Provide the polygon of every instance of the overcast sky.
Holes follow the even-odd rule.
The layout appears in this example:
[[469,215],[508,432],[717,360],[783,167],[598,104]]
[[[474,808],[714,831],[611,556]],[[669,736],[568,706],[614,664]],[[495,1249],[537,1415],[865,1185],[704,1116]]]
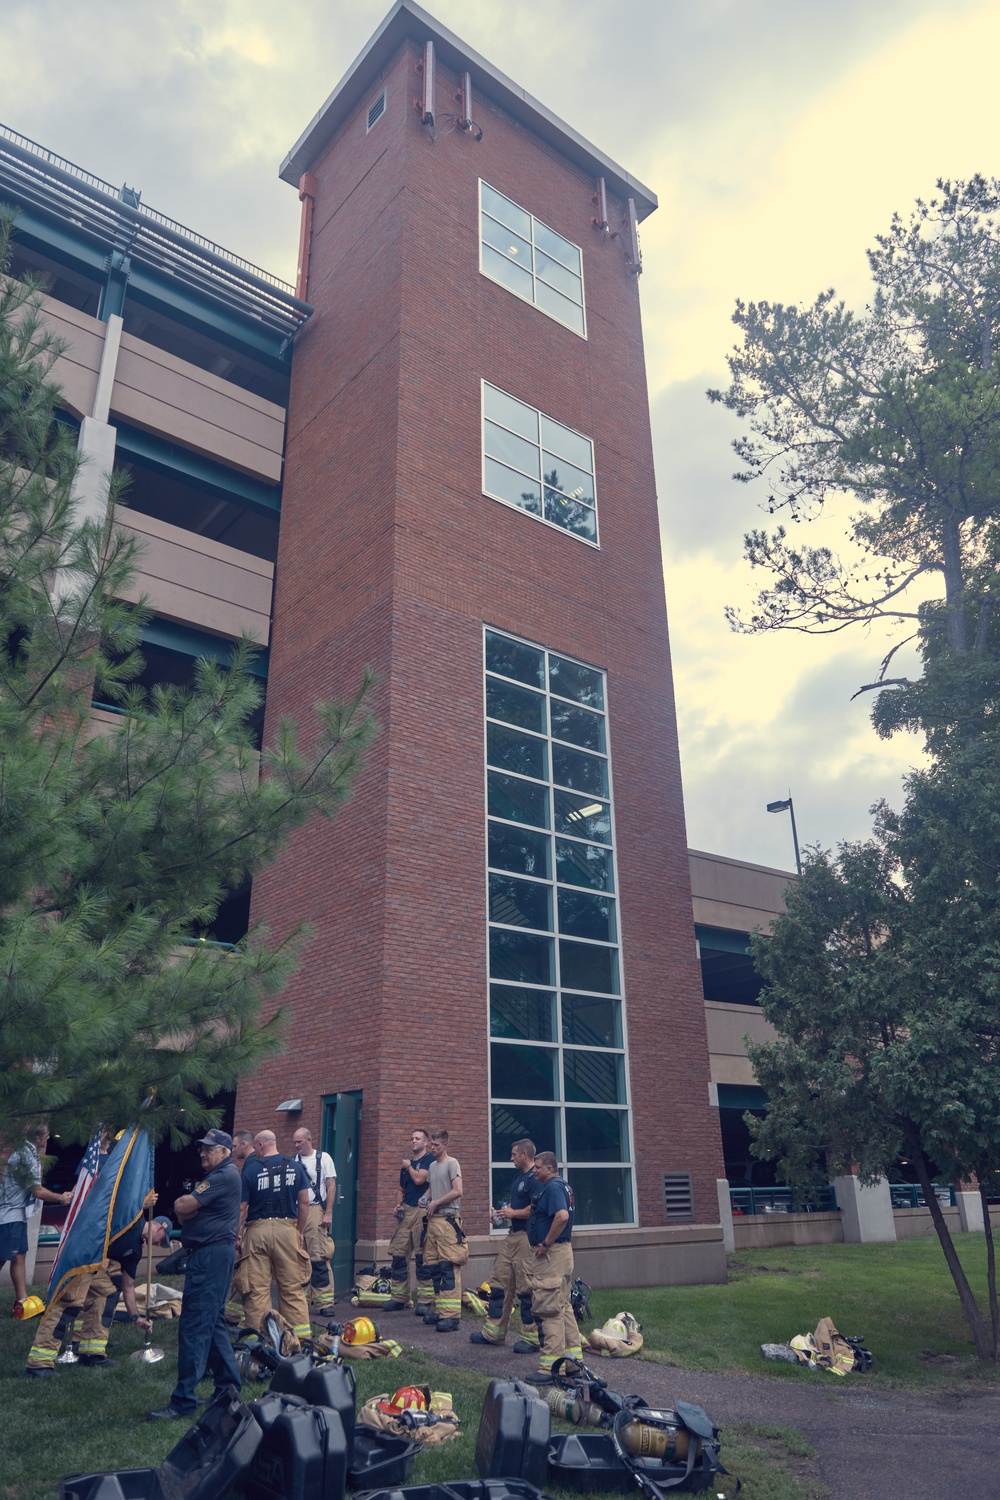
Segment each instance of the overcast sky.
[[[728,631],[722,607],[748,601],[755,584],[741,558],[741,534],[760,520],[753,491],[731,482],[733,421],[703,397],[706,387],[725,382],[734,298],[806,301],[828,285],[859,306],[867,294],[865,247],[939,177],[994,172],[996,60],[1000,53],[1000,6],[975,0],[435,0],[428,7],[441,22],[658,193],[660,208],[642,227],[642,302],[690,845],[781,867],[792,859],[787,815],[767,816],[764,803],[793,792],[801,842],[827,845],[868,831],[868,807],[878,796],[898,800],[901,774],[919,753],[916,740],[880,743],[870,728],[865,700],[848,701],[884,654],[881,636],[743,638]],[[277,180],[277,165],[386,13],[389,0],[70,0],[3,0],[5,62],[0,121],[106,179],[138,187],[147,203],[287,279],[294,279],[299,207],[295,191]]]

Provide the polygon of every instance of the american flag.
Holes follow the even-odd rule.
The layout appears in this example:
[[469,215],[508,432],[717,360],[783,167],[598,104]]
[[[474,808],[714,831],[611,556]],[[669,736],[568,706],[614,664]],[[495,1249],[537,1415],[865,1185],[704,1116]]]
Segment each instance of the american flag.
[[[59,1249],[65,1244],[70,1230],[96,1179],[100,1164],[100,1151],[103,1128],[99,1125],[92,1136],[80,1164],[71,1200],[60,1236]],[[58,1259],[58,1249],[48,1284],[50,1290]]]

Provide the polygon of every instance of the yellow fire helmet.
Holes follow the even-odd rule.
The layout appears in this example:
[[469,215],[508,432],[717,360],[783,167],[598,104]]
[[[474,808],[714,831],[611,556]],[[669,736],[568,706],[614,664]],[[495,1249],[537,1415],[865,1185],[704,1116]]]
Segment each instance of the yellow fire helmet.
[[14,1315],[18,1319],[27,1320],[36,1317],[43,1313],[46,1305],[44,1300],[36,1295],[26,1297],[20,1307],[20,1311],[15,1308]]
[[488,1300],[491,1294],[491,1283],[488,1281],[484,1281],[478,1286],[477,1291],[478,1295]]
[[375,1324],[367,1316],[345,1323],[342,1336],[344,1342],[349,1345],[359,1345],[371,1343],[378,1341],[380,1336]]

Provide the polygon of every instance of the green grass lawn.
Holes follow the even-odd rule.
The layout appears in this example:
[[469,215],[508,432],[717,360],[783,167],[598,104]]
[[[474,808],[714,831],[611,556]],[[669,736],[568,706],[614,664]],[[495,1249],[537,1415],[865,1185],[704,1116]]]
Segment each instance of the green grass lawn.
[[[70,1365],[49,1381],[24,1381],[21,1376],[33,1325],[10,1318],[11,1292],[0,1293],[0,1500],[49,1500],[57,1494],[59,1477],[71,1473],[158,1465],[184,1432],[183,1423],[147,1424],[143,1419],[147,1409],[167,1404],[176,1376],[176,1322],[157,1323],[154,1342],[167,1351],[167,1359],[150,1367],[127,1358],[143,1339],[129,1324],[114,1325],[116,1368],[98,1371]],[[490,1376],[444,1366],[417,1351],[397,1359],[355,1364],[359,1404],[375,1394],[414,1382],[450,1391],[463,1425],[458,1440],[418,1454],[411,1484],[475,1477],[474,1451],[482,1403]],[[744,1424],[724,1433],[723,1461],[742,1479],[747,1500],[816,1500],[827,1492],[814,1480],[809,1448],[794,1430]],[[574,1500],[569,1492],[548,1488],[555,1500]],[[244,1389],[247,1400],[263,1393],[264,1386]],[[559,1430],[571,1430],[564,1424],[553,1424]]]
[[[1000,1381],[1000,1370],[977,1364],[958,1298],[935,1236],[866,1246],[841,1244],[742,1251],[731,1259],[728,1285],[687,1286],[594,1292],[590,1303],[599,1322],[625,1307],[643,1322],[644,1355],[659,1362],[693,1369],[743,1371],[781,1379],[838,1382],[838,1377],[762,1359],[760,1343],[785,1342],[797,1333],[812,1332],[821,1317],[830,1316],[842,1334],[863,1335],[876,1360],[875,1370],[870,1375],[845,1377],[874,1386],[916,1387],[974,1381]],[[985,1237],[979,1233],[956,1236],[957,1251],[982,1305],[985,1301]]]
[[[936,1238],[884,1245],[791,1247],[742,1253],[732,1259],[729,1285],[595,1291],[591,1303],[597,1322],[626,1307],[644,1323],[644,1356],[661,1363],[695,1369],[746,1372],[773,1378],[841,1385],[834,1376],[762,1360],[758,1346],[813,1329],[821,1316],[831,1316],[843,1333],[863,1333],[876,1357],[876,1372],[846,1379],[872,1387],[968,1386],[1000,1382],[1000,1372],[978,1366]],[[157,1465],[182,1434],[176,1424],[145,1424],[144,1412],[167,1402],[175,1380],[176,1323],[158,1322],[155,1339],[169,1354],[161,1364],[147,1367],[127,1358],[143,1341],[131,1325],[115,1325],[117,1367],[102,1372],[70,1366],[52,1381],[28,1382],[20,1379],[34,1324],[10,1319],[11,1291],[0,1292],[0,1500],[46,1500],[57,1493],[59,1476],[73,1472]],[[400,1359],[357,1364],[359,1400],[415,1381],[451,1391],[463,1424],[458,1441],[419,1455],[413,1483],[473,1477],[475,1439],[488,1375],[443,1366],[415,1352]],[[810,1500],[822,1494],[807,1444],[792,1430],[746,1424],[724,1431],[723,1459],[743,1480],[746,1500]],[[985,1282],[985,1243],[982,1235],[963,1235],[955,1243],[974,1287],[982,1294]],[[641,1362],[629,1362],[627,1388],[641,1390]],[[601,1361],[601,1372],[614,1384],[623,1367]]]

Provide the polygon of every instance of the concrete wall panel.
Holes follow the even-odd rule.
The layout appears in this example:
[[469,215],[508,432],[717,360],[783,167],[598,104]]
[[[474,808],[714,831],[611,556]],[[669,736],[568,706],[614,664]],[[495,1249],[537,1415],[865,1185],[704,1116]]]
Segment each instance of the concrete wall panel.
[[111,401],[112,413],[135,425],[182,444],[264,481],[279,482],[284,431],[284,409],[128,334],[123,333]]
[[143,546],[138,571],[127,597],[136,599],[144,594],[155,614],[235,639],[245,630],[263,646],[268,643],[273,569],[271,563],[155,518],[127,510],[119,513],[119,527],[135,536]]
[[66,345],[52,369],[52,379],[62,389],[62,405],[74,416],[81,419],[92,414],[103,350],[106,324],[53,298],[45,298],[43,324]]

